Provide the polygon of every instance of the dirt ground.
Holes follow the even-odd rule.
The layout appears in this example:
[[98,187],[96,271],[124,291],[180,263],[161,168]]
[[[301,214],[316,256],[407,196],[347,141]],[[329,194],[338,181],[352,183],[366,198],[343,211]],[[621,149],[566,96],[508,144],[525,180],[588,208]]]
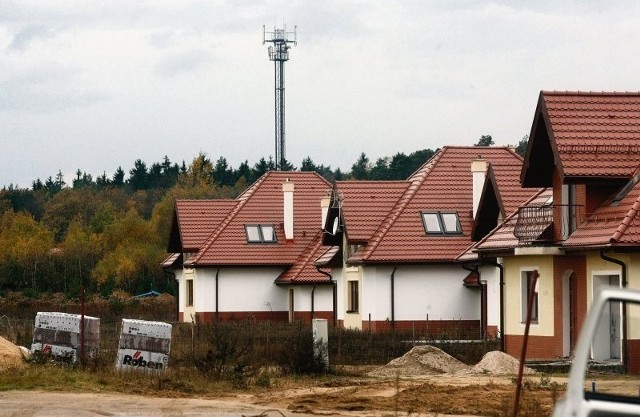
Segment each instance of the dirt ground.
[[[344,377],[328,380],[316,386],[307,386],[302,388],[280,387],[257,393],[243,393],[215,398],[157,398],[128,395],[31,391],[10,391],[0,392],[0,416],[72,416],[76,417],[97,416],[257,416],[269,417],[325,415],[358,417],[370,416],[381,417],[399,415],[441,416],[446,415],[466,416],[471,415],[509,415],[511,408],[508,402],[513,396],[513,383],[510,377],[501,376],[455,375],[436,375],[409,379]],[[550,389],[536,389],[525,394],[525,398],[534,399],[540,410],[533,415],[549,415],[552,399]]]

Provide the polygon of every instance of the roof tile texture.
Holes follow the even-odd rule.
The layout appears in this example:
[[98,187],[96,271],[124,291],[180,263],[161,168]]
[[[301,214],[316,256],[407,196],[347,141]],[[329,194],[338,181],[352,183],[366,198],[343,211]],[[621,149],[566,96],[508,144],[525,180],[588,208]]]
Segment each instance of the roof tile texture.
[[640,93],[549,92],[545,91],[542,96],[559,155],[565,176],[630,176],[638,164],[637,155],[640,151]]
[[184,252],[195,252],[202,247],[205,242],[214,230],[228,214],[239,201],[233,200],[177,200],[175,206],[180,232]]
[[[351,262],[449,262],[455,260],[460,253],[471,244],[470,236],[473,224],[472,211],[472,183],[471,162],[479,156],[489,162],[494,173],[500,196],[504,199],[507,215],[538,190],[522,189],[517,179],[522,165],[522,159],[510,149],[497,147],[444,147],[409,178],[410,184],[372,236],[367,245],[352,256]],[[420,214],[424,211],[457,211],[463,233],[458,235],[426,235]]]
[[[208,238],[199,252],[190,262],[195,265],[205,266],[226,265],[292,265],[303,251],[311,242],[321,228],[321,211],[320,202],[322,197],[330,193],[331,185],[323,178],[314,172],[294,172],[272,171],[264,175],[238,198],[238,202]],[[294,183],[294,238],[290,241],[285,240],[283,227],[284,215],[283,203],[284,199],[282,184],[288,180]],[[274,225],[277,243],[247,243],[245,228],[249,224]]]

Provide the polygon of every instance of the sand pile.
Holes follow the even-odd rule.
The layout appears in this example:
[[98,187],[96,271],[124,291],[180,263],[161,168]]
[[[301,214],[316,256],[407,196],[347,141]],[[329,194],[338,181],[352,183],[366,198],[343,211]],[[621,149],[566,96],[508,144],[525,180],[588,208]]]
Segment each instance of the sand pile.
[[0,336],[0,372],[3,372],[7,370],[22,367],[26,365],[21,349],[17,346]]
[[369,373],[372,376],[383,376],[390,377],[398,375],[404,376],[430,375],[460,372],[469,368],[468,366],[448,354],[437,348],[429,345],[415,347],[401,357],[392,360],[386,365],[380,367]]
[[[492,351],[487,353],[483,356],[482,360],[470,369],[469,372],[479,374],[518,374],[520,361],[505,353],[500,351]],[[532,369],[525,366],[524,369],[524,374],[534,374],[537,372]]]

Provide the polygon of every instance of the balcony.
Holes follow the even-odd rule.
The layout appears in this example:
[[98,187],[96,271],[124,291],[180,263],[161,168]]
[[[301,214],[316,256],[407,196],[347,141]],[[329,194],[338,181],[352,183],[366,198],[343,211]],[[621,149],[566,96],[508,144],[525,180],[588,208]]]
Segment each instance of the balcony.
[[[575,205],[541,205],[539,206],[527,206],[519,208],[516,223],[514,229],[514,236],[518,239],[520,244],[530,244],[535,242],[548,244],[562,241],[567,239],[584,217],[584,210],[583,206]],[[554,224],[554,216],[562,220]],[[557,226],[561,230],[556,230]]]

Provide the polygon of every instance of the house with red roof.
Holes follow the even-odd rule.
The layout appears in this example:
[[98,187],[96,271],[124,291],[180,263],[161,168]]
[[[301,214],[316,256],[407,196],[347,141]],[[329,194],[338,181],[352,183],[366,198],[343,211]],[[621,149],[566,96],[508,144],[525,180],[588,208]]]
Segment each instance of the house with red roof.
[[448,146],[443,148],[405,181],[340,181],[335,184],[325,226],[324,243],[338,249],[326,253],[316,264],[331,268],[332,279],[337,283],[337,320],[345,327],[376,330],[389,329],[414,329],[421,334],[437,335],[442,333],[457,334],[462,337],[478,337],[499,332],[499,271],[495,264],[470,262],[458,259],[460,253],[495,227],[538,190],[521,189],[518,179],[523,159],[508,147],[460,147]]
[[[640,183],[640,93],[542,92],[539,97],[520,180],[523,187],[543,188],[472,248],[483,259],[502,259],[504,287],[502,299],[505,311],[504,336],[505,352],[518,357],[523,344],[527,311],[531,308],[531,322],[527,350],[527,359],[547,360],[571,356],[586,313],[597,291],[602,287],[608,286],[640,288]],[[593,345],[593,359],[619,361],[628,370],[640,373],[640,356],[631,352],[640,352],[640,329],[626,306],[613,305]]]
[[178,284],[178,320],[183,321],[203,321],[238,319],[307,320],[314,318],[333,319],[334,287],[328,272],[313,263],[331,248],[322,244],[323,220],[328,209],[331,184],[316,173],[271,171],[265,174],[237,198],[230,200],[176,200],[168,247],[169,256],[161,265],[174,273]]

